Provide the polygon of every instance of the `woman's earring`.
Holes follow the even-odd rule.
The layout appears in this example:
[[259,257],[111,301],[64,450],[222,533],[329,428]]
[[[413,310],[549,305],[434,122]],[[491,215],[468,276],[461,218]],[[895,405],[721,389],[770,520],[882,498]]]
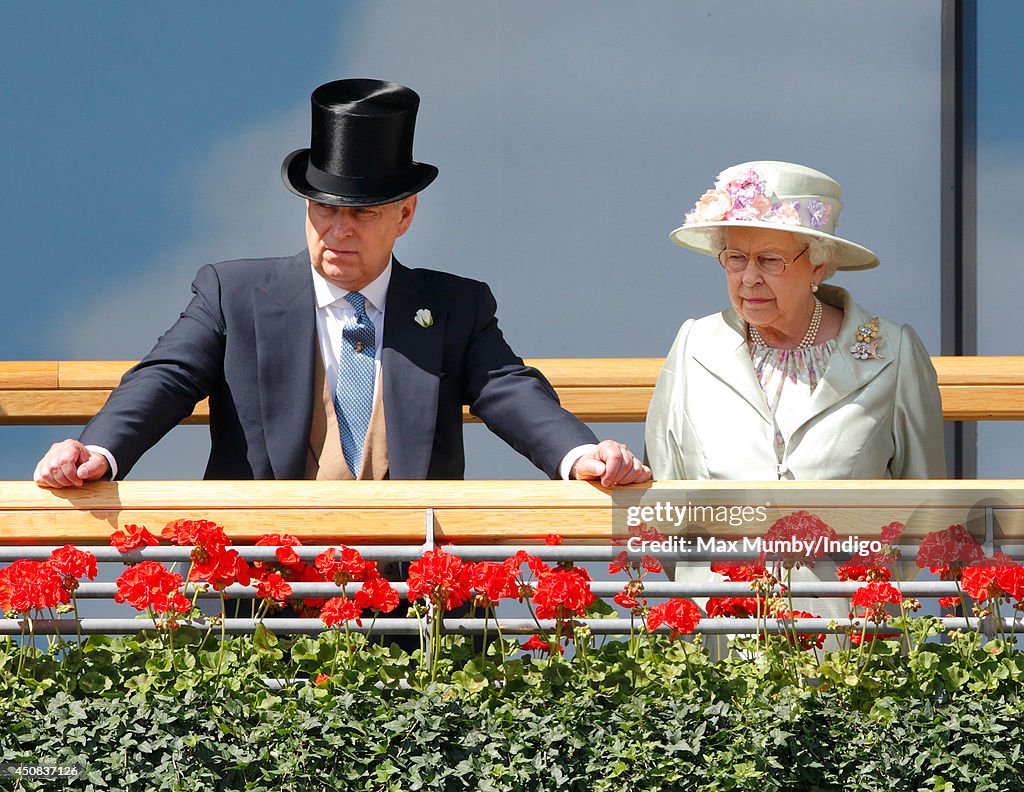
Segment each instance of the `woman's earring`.
[[812,282],[811,287],[812,294],[817,292],[819,288],[817,283]]

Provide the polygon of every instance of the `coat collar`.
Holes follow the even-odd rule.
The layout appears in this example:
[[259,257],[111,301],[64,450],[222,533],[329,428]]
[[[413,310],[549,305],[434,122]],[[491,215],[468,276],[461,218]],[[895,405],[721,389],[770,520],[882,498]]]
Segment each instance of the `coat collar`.
[[[388,443],[389,472],[392,479],[426,479],[429,469],[438,415],[438,397],[442,366],[446,313],[441,305],[423,290],[416,272],[405,267],[395,260],[387,295],[381,364],[382,368],[383,402]],[[414,320],[420,309],[429,309],[434,323],[424,328]]]
[[[823,284],[817,294],[821,300],[842,310],[844,315],[834,351],[824,374],[811,396],[805,416],[799,425],[788,427],[790,436],[817,416],[865,385],[880,374],[892,361],[896,352],[891,325],[886,325],[888,332],[883,331],[878,349],[879,359],[861,360],[854,358],[850,349],[855,342],[858,326],[874,317],[855,302],[844,289]],[[720,321],[712,323],[694,345],[693,359],[742,397],[768,424],[773,422],[764,394],[756,377],[746,342],[746,324],[735,310],[731,308],[720,313]]]
[[[877,347],[878,359],[871,358],[862,360],[853,357],[851,348],[856,342],[857,328],[862,324],[875,318],[853,300],[845,290],[837,287],[821,285],[818,295],[822,301],[841,309],[845,315],[836,340],[837,347],[830,358],[824,375],[812,395],[802,426],[852,393],[864,387],[894,361],[897,350],[898,338],[892,338],[893,328],[889,324],[880,335],[880,342]],[[797,426],[793,433],[801,427]]]

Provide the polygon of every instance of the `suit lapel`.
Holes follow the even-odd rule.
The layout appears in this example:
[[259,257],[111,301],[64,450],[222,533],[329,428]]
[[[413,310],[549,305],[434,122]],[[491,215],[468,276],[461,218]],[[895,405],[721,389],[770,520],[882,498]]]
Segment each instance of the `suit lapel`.
[[291,259],[279,270],[253,288],[253,314],[260,407],[267,452],[274,479],[301,479],[304,474],[311,427],[315,353],[317,354],[314,298],[308,253],[304,251]]
[[[383,404],[387,434],[389,469],[391,479],[425,479],[428,473],[437,420],[439,381],[441,374],[446,314],[441,305],[421,293],[414,273],[395,260],[386,300],[382,357]],[[420,309],[429,309],[434,325],[425,328],[416,323],[414,318]]]
[[733,309],[728,309],[721,314],[722,321],[711,324],[706,338],[694,339],[694,360],[749,404],[765,422],[772,423],[766,400],[753,368],[745,336],[745,324]]

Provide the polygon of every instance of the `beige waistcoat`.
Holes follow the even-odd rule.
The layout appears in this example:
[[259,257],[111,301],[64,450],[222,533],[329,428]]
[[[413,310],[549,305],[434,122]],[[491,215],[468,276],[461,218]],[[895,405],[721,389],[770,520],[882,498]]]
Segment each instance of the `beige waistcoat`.
[[[341,445],[340,434],[332,396],[327,383],[321,357],[315,354],[314,407],[305,474],[306,480],[352,480],[353,476],[345,461]],[[382,480],[388,478],[388,459],[380,373],[378,369],[374,400],[364,445],[360,469],[356,478],[360,480]]]

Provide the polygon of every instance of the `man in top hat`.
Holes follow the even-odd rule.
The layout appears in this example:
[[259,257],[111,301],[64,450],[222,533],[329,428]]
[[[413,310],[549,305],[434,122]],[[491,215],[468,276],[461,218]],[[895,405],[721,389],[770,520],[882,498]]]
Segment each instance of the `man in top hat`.
[[486,284],[442,272],[406,268],[391,255],[395,240],[410,228],[417,206],[417,194],[434,180],[438,169],[412,159],[413,131],[420,97],[405,86],[372,80],[341,80],[320,86],[313,94],[311,147],[290,153],[281,167],[285,186],[306,200],[306,249],[293,257],[227,261],[202,267],[193,284],[194,299],[141,363],[130,370],[80,437],[53,445],[36,467],[34,480],[43,487],[79,486],[87,480],[123,478],[144,452],[209,396],[212,448],[205,475],[207,479],[459,479],[464,473],[462,406],[466,403],[491,429],[551,477],[599,479],[605,486],[643,481],[651,474],[624,446],[611,440],[598,443],[590,430],[560,406],[548,381],[514,354],[497,326],[495,301]]

